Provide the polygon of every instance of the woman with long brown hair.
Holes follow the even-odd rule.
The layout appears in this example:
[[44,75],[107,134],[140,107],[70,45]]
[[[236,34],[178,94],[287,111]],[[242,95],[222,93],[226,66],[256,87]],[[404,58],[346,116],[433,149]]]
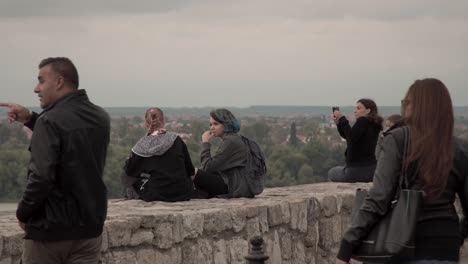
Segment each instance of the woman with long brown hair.
[[[409,177],[409,188],[423,190],[425,194],[423,205],[420,210],[415,232],[415,256],[411,259],[395,259],[390,263],[407,263],[416,264],[431,263],[435,264],[444,263],[457,263],[459,259],[459,249],[464,240],[468,235],[468,222],[464,219],[459,227],[459,219],[454,204],[457,193],[465,216],[468,212],[468,160],[466,150],[462,147],[463,142],[453,137],[454,117],[452,103],[449,92],[445,85],[440,80],[432,79],[416,80],[409,88],[402,102],[402,114],[409,129],[409,148],[407,156],[403,165]],[[387,212],[397,188],[399,174],[402,167],[402,144],[404,137],[404,128],[399,128],[390,132],[384,139],[384,145],[374,177],[373,185],[363,206],[358,210],[351,226],[345,234],[342,240],[336,263],[347,263],[364,238],[376,222]]]
[[346,166],[337,166],[330,169],[328,173],[329,180],[335,182],[371,182],[376,167],[376,163],[375,151],[380,131],[382,130],[382,126],[383,120],[378,111],[377,105],[372,99],[362,98],[357,101],[354,113],[357,122],[351,127],[347,118],[341,114],[340,110],[335,110],[333,114],[333,118],[337,126],[340,136],[346,140],[347,146],[345,154],[346,162]]

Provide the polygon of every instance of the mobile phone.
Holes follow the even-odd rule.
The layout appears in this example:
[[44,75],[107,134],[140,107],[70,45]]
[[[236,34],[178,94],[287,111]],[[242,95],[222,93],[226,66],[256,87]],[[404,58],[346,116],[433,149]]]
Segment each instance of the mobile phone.
[[337,106],[333,106],[332,108],[332,112],[337,111],[338,111],[341,109]]

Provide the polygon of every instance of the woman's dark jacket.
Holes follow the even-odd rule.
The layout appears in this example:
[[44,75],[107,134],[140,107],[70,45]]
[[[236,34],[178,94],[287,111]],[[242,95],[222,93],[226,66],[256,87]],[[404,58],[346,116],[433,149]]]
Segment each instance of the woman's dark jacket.
[[[456,139],[454,146],[454,164],[449,176],[446,188],[440,196],[431,200],[425,199],[418,220],[415,236],[416,254],[415,259],[433,259],[458,261],[460,242],[468,236],[468,223],[466,219],[468,211],[468,152],[465,141]],[[350,258],[353,252],[360,244],[360,240],[364,238],[374,225],[387,211],[396,191],[401,166],[404,140],[404,131],[401,127],[392,131],[385,137],[383,147],[374,176],[373,186],[370,190],[368,197],[356,216],[351,225],[344,235],[338,255],[339,259],[346,261]],[[453,203],[457,194],[465,217],[459,226],[459,219]],[[410,179],[413,188],[420,189],[416,180],[417,176],[413,175]]]
[[227,197],[245,197],[252,198],[254,196],[249,187],[247,176],[241,173],[241,169],[247,165],[247,156],[248,149],[239,134],[226,134],[215,155],[211,156],[211,144],[207,142],[202,144],[202,148],[200,156],[201,160],[201,166],[202,170],[220,175],[223,179],[228,187],[229,192]]
[[130,156],[126,162],[124,169],[126,176],[131,177],[136,180],[132,182],[134,189],[141,199],[148,201],[164,201],[171,202],[189,200],[193,193],[193,185],[190,177],[194,174],[194,167],[191,161],[186,145],[176,133],[167,132],[159,135],[151,135],[141,138],[133,148]]
[[347,167],[358,167],[372,165],[376,164],[375,151],[380,131],[382,129],[381,125],[374,124],[366,117],[360,117],[356,120],[355,124],[351,127],[347,118],[343,116],[339,120],[337,126],[339,134],[347,141],[347,148],[345,154]]

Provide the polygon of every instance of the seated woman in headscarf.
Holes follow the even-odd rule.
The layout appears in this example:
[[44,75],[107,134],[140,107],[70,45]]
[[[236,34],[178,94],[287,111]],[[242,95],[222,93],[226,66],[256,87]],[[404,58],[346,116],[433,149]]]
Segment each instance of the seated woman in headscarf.
[[[238,133],[240,129],[240,123],[228,109],[217,109],[210,112],[210,130],[205,132],[202,136],[201,167],[197,172],[193,181],[196,189],[208,193],[208,198],[215,197],[229,198],[242,197],[252,198],[254,195],[249,187],[247,176],[242,174],[242,168],[247,165],[247,161],[248,149],[240,135]],[[222,138],[222,142],[214,155],[211,154],[211,145],[210,140],[214,137]]]
[[147,135],[141,138],[132,149],[132,151],[124,166],[124,173],[122,181],[126,188],[126,194],[127,198],[139,198],[146,201],[164,201],[171,202],[188,200],[192,197],[193,191],[193,185],[191,179],[195,172],[195,170],[190,158],[186,145],[183,141],[176,133],[164,131],[164,116],[162,111],[158,108],[149,108],[145,114],[145,126],[149,129]]

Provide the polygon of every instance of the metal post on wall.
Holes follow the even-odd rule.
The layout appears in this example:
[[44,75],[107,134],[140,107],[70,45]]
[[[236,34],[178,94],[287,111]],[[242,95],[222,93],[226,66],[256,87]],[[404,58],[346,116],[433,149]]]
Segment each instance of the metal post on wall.
[[244,258],[248,261],[246,261],[246,264],[264,264],[267,259],[268,261],[269,257],[265,255],[262,247],[264,242],[263,238],[260,236],[256,236],[250,239],[250,245],[249,254]]

